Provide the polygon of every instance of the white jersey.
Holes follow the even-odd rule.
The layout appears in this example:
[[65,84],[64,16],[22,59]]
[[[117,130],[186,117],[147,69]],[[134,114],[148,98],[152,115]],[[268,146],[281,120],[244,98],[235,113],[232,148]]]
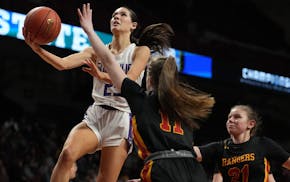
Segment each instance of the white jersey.
[[[110,106],[119,110],[130,113],[131,112],[128,104],[125,98],[121,97],[120,95],[120,91],[111,84],[107,83],[105,83],[102,81],[94,77],[93,84],[92,96],[96,105],[105,105]],[[125,49],[119,54],[115,55],[116,60],[120,65],[123,70],[126,74],[130,68],[133,60],[133,55],[136,45],[137,44],[132,43]],[[143,76],[144,76],[144,71],[142,71],[142,72],[136,81],[139,85],[141,85]],[[104,68],[101,64],[99,58],[97,58],[97,60],[98,66],[100,70],[106,72]]]

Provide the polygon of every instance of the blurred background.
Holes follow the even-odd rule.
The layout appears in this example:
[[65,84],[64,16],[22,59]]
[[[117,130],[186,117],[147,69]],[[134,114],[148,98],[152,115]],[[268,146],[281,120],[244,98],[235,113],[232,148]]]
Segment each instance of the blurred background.
[[[263,122],[261,133],[275,140],[290,152],[289,132],[290,128],[290,23],[290,1],[284,0],[271,1],[267,0],[222,0],[218,1],[202,0],[187,0],[173,1],[131,0],[123,1],[109,0],[87,1],[77,0],[71,1],[49,0],[0,0],[0,62],[0,101],[1,105],[0,132],[0,160],[1,172],[0,181],[49,181],[49,177],[65,139],[72,126],[80,122],[86,109],[93,101],[91,97],[92,79],[88,74],[82,72],[80,68],[61,72],[57,71],[39,58],[14,31],[8,35],[6,26],[8,21],[17,24],[18,19],[12,18],[19,13],[25,15],[28,11],[37,6],[48,6],[54,9],[60,16],[63,23],[75,26],[79,26],[76,9],[86,2],[90,2],[93,9],[94,28],[98,31],[110,34],[109,20],[113,11],[121,5],[125,5],[133,9],[139,17],[141,29],[150,24],[162,22],[169,23],[176,33],[171,46],[177,50],[176,56],[179,61],[181,78],[195,87],[212,94],[217,101],[212,114],[208,120],[196,134],[195,145],[203,144],[228,137],[225,127],[226,118],[231,106],[240,103],[253,105],[262,116]],[[73,181],[92,181],[97,172],[99,153],[89,155],[79,160],[77,176]],[[138,178],[140,162],[134,152],[127,160],[120,177],[120,181],[124,181],[128,178]],[[206,70],[209,76],[204,77],[193,73],[192,69],[196,68],[194,55],[203,56],[210,60]],[[66,47],[62,48],[52,45],[45,48],[60,56],[65,56],[77,51]],[[288,174],[280,168],[273,169],[274,175],[278,181],[283,182]],[[205,167],[210,175],[211,167],[205,165]],[[15,13],[5,14],[6,10]]]

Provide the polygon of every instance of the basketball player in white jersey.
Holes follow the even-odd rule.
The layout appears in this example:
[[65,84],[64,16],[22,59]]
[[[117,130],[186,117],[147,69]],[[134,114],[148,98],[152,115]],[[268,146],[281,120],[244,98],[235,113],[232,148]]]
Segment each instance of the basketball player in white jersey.
[[[100,63],[99,66],[98,77],[94,77],[92,95],[94,102],[87,110],[82,121],[71,130],[65,142],[51,176],[51,182],[68,182],[70,171],[76,161],[83,156],[89,153],[93,153],[98,150],[101,150],[101,156],[97,181],[106,182],[116,182],[123,164],[128,154],[131,145],[130,114],[130,109],[125,99],[120,96],[119,91],[113,86],[110,78]],[[152,28],[146,29],[149,31],[142,33],[143,37],[139,39],[134,38],[133,33],[138,26],[136,13],[127,7],[121,7],[115,10],[110,21],[111,32],[113,33],[112,42],[108,44],[108,48],[115,56],[117,60],[129,78],[141,84],[147,62],[150,56],[150,48],[157,51],[169,46],[169,36],[173,35],[172,29],[165,30],[164,34],[159,30],[154,32]],[[39,45],[31,41],[29,33],[23,27],[23,34],[26,42],[32,49],[37,54],[46,62],[58,70],[66,70],[76,68],[84,65],[84,61],[88,59],[92,60],[98,63],[100,62],[98,56],[90,46],[79,53],[75,53],[62,58],[54,54],[49,52]],[[155,26],[156,29],[171,28],[161,24]],[[149,40],[157,40],[156,45]],[[83,68],[85,72],[90,68]]]

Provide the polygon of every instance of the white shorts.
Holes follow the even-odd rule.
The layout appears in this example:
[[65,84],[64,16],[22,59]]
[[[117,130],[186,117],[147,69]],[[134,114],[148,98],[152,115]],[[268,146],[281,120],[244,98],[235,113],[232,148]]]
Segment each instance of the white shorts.
[[132,135],[131,118],[131,114],[129,113],[118,110],[109,110],[97,105],[93,104],[87,110],[84,116],[84,120],[87,125],[96,135],[99,143],[95,151],[100,150],[104,147],[113,146],[119,146],[122,140],[122,139],[126,139],[129,144],[129,152],[132,147]]

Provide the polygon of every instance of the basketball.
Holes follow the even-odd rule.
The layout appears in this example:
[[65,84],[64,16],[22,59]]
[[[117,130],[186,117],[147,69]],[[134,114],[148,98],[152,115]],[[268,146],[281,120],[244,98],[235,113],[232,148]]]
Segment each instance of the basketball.
[[59,16],[56,11],[48,7],[43,6],[39,6],[32,9],[27,13],[24,22],[24,27],[28,33],[29,31],[31,40],[41,45],[47,44],[55,40],[59,34],[59,33],[61,29],[61,20]]

